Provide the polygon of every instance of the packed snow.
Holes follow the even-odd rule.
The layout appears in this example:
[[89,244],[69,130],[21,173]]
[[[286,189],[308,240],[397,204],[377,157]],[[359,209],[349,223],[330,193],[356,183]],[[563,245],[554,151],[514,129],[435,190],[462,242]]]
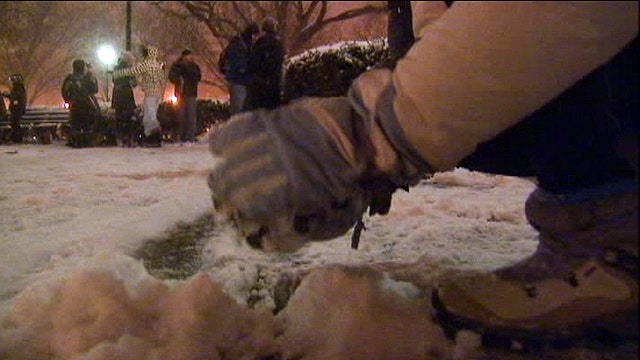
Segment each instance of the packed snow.
[[[536,234],[524,218],[523,203],[535,185],[530,179],[493,175],[461,169],[439,173],[406,192],[396,192],[389,215],[367,217],[358,250],[350,248],[351,232],[331,241],[309,244],[294,253],[262,253],[237,239],[232,229],[223,223],[203,240],[199,272],[185,279],[161,279],[153,276],[133,254],[143,245],[158,240],[177,224],[192,222],[214,212],[206,179],[208,170],[215,164],[204,139],[191,146],[166,145],[161,148],[129,148],[107,147],[71,149],[58,142],[51,145],[0,145],[0,359],[61,359],[78,360],[137,359],[496,359],[500,353],[481,348],[477,334],[461,331],[455,340],[448,339],[429,316],[429,289],[438,278],[464,271],[489,271],[531,255],[537,245]],[[597,359],[590,350],[562,353],[565,359]],[[505,352],[503,359],[521,359]]]

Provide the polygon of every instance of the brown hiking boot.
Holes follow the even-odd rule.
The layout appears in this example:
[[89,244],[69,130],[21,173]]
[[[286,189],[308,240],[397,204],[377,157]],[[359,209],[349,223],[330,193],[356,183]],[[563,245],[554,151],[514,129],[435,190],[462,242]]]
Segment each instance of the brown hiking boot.
[[551,196],[538,189],[527,199],[526,212],[530,223],[540,232],[538,249],[532,256],[514,265],[486,274],[475,274],[453,279],[434,288],[432,295],[433,316],[452,335],[459,329],[469,329],[482,334],[484,345],[534,349],[540,346],[570,346],[580,340],[596,338],[601,341],[638,337],[638,209],[637,186],[633,183],[634,191],[608,196],[602,200],[585,200],[571,201],[564,197]]

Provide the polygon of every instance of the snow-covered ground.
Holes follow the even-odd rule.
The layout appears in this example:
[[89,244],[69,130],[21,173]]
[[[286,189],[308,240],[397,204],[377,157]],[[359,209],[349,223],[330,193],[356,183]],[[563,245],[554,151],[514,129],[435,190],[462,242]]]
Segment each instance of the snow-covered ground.
[[[395,194],[390,215],[366,218],[359,249],[350,249],[351,232],[331,241],[310,244],[291,254],[264,254],[236,240],[232,231],[223,225],[205,239],[200,272],[184,280],[155,279],[132,254],[144,244],[160,238],[179,223],[190,223],[213,211],[206,181],[207,171],[214,163],[204,139],[193,146],[131,149],[114,147],[73,149],[61,145],[0,145],[0,359],[125,359],[498,359],[532,359],[537,357],[503,353],[480,348],[476,334],[461,332],[456,342],[448,340],[429,317],[428,291],[436,278],[467,270],[488,271],[526,257],[536,247],[535,232],[527,225],[522,205],[535,184],[526,179],[485,174],[461,169],[439,174],[410,190]],[[616,359],[592,351],[579,349],[546,355],[545,359]]]

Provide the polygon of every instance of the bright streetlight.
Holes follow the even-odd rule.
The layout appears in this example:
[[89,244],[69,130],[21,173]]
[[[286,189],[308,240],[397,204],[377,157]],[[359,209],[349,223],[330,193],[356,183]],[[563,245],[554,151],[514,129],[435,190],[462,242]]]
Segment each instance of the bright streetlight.
[[101,62],[105,65],[106,69],[106,101],[109,102],[109,78],[108,76],[109,66],[114,64],[116,59],[116,53],[114,49],[109,45],[102,45],[97,51],[97,55]]

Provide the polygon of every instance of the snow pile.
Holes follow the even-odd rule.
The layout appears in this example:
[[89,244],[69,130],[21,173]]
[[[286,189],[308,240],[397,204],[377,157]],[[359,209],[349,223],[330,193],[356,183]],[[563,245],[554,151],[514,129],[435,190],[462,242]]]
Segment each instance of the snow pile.
[[446,340],[441,329],[429,321],[427,298],[422,290],[410,284],[398,282],[370,268],[330,267],[317,269],[306,276],[285,309],[276,316],[265,310],[250,310],[236,302],[205,274],[200,273],[184,281],[163,282],[149,276],[139,262],[125,256],[111,257],[107,253],[87,260],[68,276],[35,284],[27,288],[16,297],[14,305],[2,325],[0,352],[4,359],[71,359],[75,360],[142,359],[264,359],[281,354],[283,359],[423,359],[430,355],[435,359],[461,359],[478,352],[479,344],[469,347],[466,341],[457,346]]
[[429,321],[427,298],[416,288],[410,286],[403,289],[400,284],[385,278],[381,273],[361,268],[342,269],[330,267],[316,271],[307,276],[282,314],[287,330],[281,339],[284,358],[293,359],[423,359],[430,355],[440,359],[448,359],[449,347],[441,330]]
[[140,264],[129,258],[116,259],[117,266],[109,267],[115,261],[106,256],[91,261],[107,263],[105,267],[96,265],[76,272],[65,279],[29,287],[19,295],[9,316],[4,320],[0,351],[8,359],[120,359],[124,360],[157,359],[257,359],[275,353],[275,324],[270,313],[252,311],[239,305],[226,295],[203,273],[185,281],[168,284],[146,275]]

